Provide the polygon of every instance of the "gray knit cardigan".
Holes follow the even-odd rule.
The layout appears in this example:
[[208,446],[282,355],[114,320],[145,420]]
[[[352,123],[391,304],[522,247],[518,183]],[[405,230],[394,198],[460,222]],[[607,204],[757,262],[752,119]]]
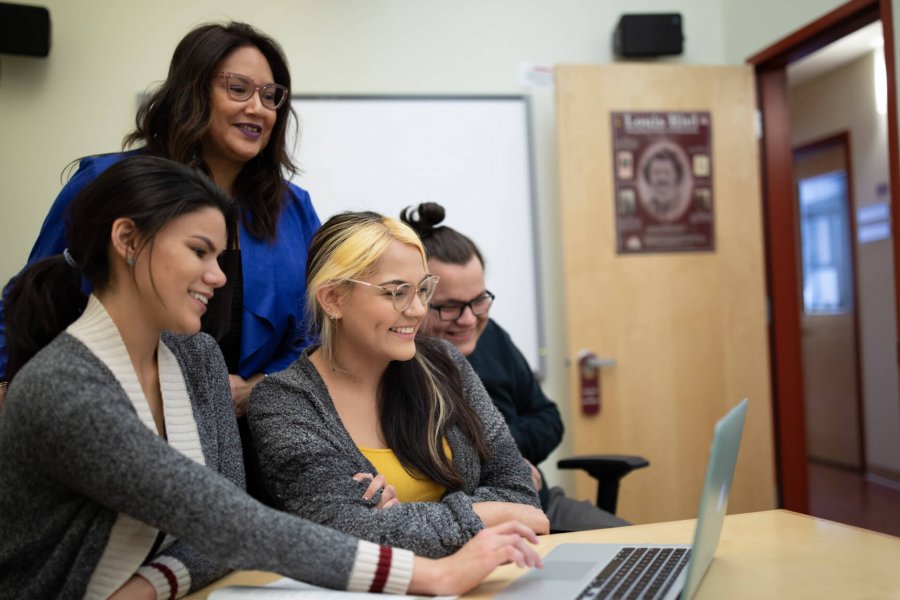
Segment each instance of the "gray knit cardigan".
[[200,465],[174,449],[141,422],[128,398],[108,368],[79,341],[64,332],[34,357],[14,378],[0,418],[0,598],[81,598],[105,546],[118,512],[123,512],[179,539],[163,552],[185,563],[191,575],[191,589],[200,588],[234,568],[273,571],[323,586],[346,589],[361,542],[346,535],[264,506],[244,493],[241,451],[224,362],[212,339],[203,334],[188,337],[164,335],[163,341],[176,356],[183,371],[207,466]]
[[471,507],[474,501],[501,501],[540,506],[530,475],[530,470],[517,448],[506,424],[467,361],[452,344],[433,339],[451,353],[461,374],[465,396],[482,420],[491,456],[487,462],[482,463],[473,447],[457,428],[449,429],[446,438],[452,450],[453,463],[465,481],[462,491],[446,493],[440,502],[403,503],[383,510],[373,508],[374,502],[361,499],[368,482],[359,483],[351,478],[357,472],[377,473],[374,467],[360,452],[340,420],[324,382],[308,358],[313,348],[307,350],[288,369],[267,378],[254,388],[248,403],[248,422],[259,457],[264,483],[277,504],[287,511],[369,541],[409,549],[422,556],[439,557],[451,554],[485,526]]

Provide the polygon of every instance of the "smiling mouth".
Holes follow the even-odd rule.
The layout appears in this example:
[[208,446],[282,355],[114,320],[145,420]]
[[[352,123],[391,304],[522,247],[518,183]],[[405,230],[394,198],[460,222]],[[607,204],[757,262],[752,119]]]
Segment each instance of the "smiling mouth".
[[456,331],[452,332],[450,331],[446,332],[446,336],[453,338],[466,338],[471,336],[474,332],[471,330],[466,330],[464,331]]
[[258,125],[243,123],[237,125],[238,128],[248,133],[256,135],[260,134],[262,130],[262,127]]
[[412,326],[407,327],[395,327],[391,328],[391,331],[402,334],[415,334],[416,328]]
[[209,298],[201,294],[194,292],[189,292],[189,296],[190,295],[204,305],[208,305],[209,299]]

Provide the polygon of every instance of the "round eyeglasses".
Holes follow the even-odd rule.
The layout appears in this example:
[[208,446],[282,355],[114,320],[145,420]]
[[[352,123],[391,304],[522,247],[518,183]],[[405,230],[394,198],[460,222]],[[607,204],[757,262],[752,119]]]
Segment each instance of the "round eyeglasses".
[[482,316],[488,313],[495,296],[491,291],[485,291],[484,293],[473,299],[467,302],[450,302],[440,305],[431,305],[430,308],[438,313],[440,320],[445,321],[454,321],[462,317],[466,307],[470,308],[474,316]]
[[255,85],[253,81],[246,77],[238,74],[227,72],[221,72],[216,75],[221,78],[228,96],[233,100],[242,102],[250,99],[254,91],[258,92],[261,104],[268,109],[277,110],[284,102],[288,95],[288,88],[280,84],[271,83],[260,86]]
[[429,275],[424,278],[416,285],[404,282],[398,284],[394,287],[387,287],[363,281],[352,279],[346,279],[350,282],[364,285],[381,290],[383,293],[392,295],[392,301],[394,309],[401,313],[406,310],[411,306],[414,297],[418,297],[420,302],[423,306],[427,306],[435,291],[440,277],[433,275]]

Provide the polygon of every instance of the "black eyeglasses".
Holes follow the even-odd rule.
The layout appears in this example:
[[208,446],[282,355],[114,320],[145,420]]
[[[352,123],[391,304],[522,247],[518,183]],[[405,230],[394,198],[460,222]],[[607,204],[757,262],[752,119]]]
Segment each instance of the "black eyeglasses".
[[487,314],[496,295],[489,291],[485,291],[484,293],[473,299],[467,302],[450,302],[440,305],[430,305],[430,308],[438,313],[440,320],[445,321],[454,321],[461,318],[466,308],[470,308],[474,316],[481,316]]
[[226,72],[221,72],[216,75],[223,80],[225,89],[231,99],[242,102],[250,99],[254,91],[258,92],[261,104],[268,109],[277,110],[284,102],[288,95],[288,88],[279,84],[271,83],[260,86],[255,85],[253,81],[246,77],[238,74]]
[[401,283],[395,287],[391,288],[363,281],[352,279],[346,279],[346,281],[364,285],[381,290],[383,293],[391,295],[394,308],[397,312],[402,312],[408,309],[412,304],[414,297],[418,296],[419,300],[423,306],[427,305],[435,291],[439,280],[439,276],[429,275],[420,281],[417,286],[410,283]]

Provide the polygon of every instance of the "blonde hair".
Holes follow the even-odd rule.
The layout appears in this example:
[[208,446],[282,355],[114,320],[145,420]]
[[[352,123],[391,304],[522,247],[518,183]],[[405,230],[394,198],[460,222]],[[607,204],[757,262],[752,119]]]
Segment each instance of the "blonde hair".
[[329,363],[334,361],[334,323],[328,317],[318,300],[317,295],[320,290],[329,286],[339,286],[342,294],[348,293],[349,287],[347,280],[364,278],[376,269],[378,262],[393,242],[397,241],[416,248],[422,257],[423,265],[427,273],[427,257],[421,241],[413,229],[399,220],[372,212],[344,212],[333,216],[317,231],[311,243],[308,254],[306,275],[309,322],[313,335],[318,336],[321,349]]
[[[416,340],[415,360],[390,362],[382,377],[379,389],[379,421],[386,441],[410,475],[431,480],[450,489],[460,489],[465,482],[443,450],[443,439],[449,426],[455,424],[472,443],[481,459],[486,459],[489,455],[480,418],[465,398],[459,370],[448,350],[449,344],[425,337]],[[427,256],[421,241],[413,229],[401,221],[372,212],[345,212],[332,217],[316,232],[309,249],[306,275],[308,316],[312,335],[317,336],[323,356],[330,364],[335,365],[334,350],[336,327],[318,300],[318,292],[329,286],[336,286],[340,295],[349,293],[349,279],[361,279],[372,273],[391,244],[396,241],[416,248],[421,256],[423,268],[427,273]]]

